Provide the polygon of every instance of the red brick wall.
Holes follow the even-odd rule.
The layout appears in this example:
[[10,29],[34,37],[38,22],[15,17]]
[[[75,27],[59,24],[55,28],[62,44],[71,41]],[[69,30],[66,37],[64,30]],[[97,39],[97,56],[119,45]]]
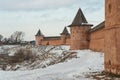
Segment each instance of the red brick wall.
[[72,39],[68,38],[66,40],[66,45],[70,45],[71,44],[71,40]]
[[89,47],[91,50],[98,51],[103,51],[104,53],[104,47],[105,49],[104,42],[104,36],[105,28],[100,28],[102,29],[99,29],[95,31],[90,33],[90,40]]
[[36,44],[37,46],[41,45],[41,38],[42,40],[41,36],[35,36]]
[[63,44],[63,46],[66,42],[66,35],[61,35],[61,44]]
[[111,73],[115,74],[120,75],[120,0],[105,0],[105,21],[106,19],[105,24],[105,28],[106,32],[105,37],[105,53],[104,57],[105,55],[104,61],[105,67],[105,71]]
[[60,40],[62,39],[55,39],[57,40],[52,39],[46,40],[42,40],[42,45],[70,45],[70,38],[67,38],[65,42],[67,43],[62,44],[64,43]]
[[70,49],[75,50],[83,49],[87,49],[88,47],[88,43],[89,45],[87,38],[88,40],[88,34],[87,33],[90,29],[90,27],[88,26],[75,26],[70,28],[71,36],[71,42]]
[[61,43],[62,42],[58,39],[59,40],[44,40],[42,41],[42,45],[60,45]]

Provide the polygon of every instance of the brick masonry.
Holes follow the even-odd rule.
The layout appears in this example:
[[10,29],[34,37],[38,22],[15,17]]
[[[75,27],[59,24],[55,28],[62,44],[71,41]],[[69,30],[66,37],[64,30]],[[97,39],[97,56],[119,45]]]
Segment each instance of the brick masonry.
[[105,32],[105,28],[103,28],[96,31],[92,32],[91,32],[89,36],[90,36],[90,38],[89,49],[96,51],[100,51],[104,52],[105,44],[104,46],[104,41],[105,35],[104,37]]
[[71,42],[70,46],[71,48],[69,49],[75,50],[84,49],[88,49],[89,47],[88,34],[89,36],[88,32],[90,29],[90,27],[88,26],[84,26],[78,27],[80,26],[74,26],[76,27],[71,27],[70,31],[71,33]]
[[[49,45],[70,45],[70,48],[73,50],[86,49],[90,49],[96,51],[103,51],[105,54],[105,59],[104,57],[105,63],[104,61],[105,71],[107,72],[115,74],[120,75],[120,0],[105,0],[105,25],[103,25],[103,27],[91,32],[90,33],[91,28],[90,27],[92,26],[82,26],[81,23],[83,22],[87,23],[87,22],[81,10],[79,9],[78,13],[73,22],[71,26],[70,24],[70,29],[71,35],[70,33],[69,37],[65,35],[61,35],[59,39],[51,40],[52,39],[45,40],[37,36],[36,37],[36,45],[46,45],[49,41]],[[78,21],[77,23],[77,20],[80,20],[80,22]]]
[[106,19],[105,26],[105,71],[108,72],[115,74],[120,75],[120,0],[105,0],[105,21]]

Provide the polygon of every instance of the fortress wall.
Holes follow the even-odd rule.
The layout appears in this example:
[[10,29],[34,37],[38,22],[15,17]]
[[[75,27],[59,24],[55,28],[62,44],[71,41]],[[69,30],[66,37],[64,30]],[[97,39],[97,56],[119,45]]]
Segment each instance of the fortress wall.
[[70,45],[71,42],[69,37],[68,39],[67,37],[66,42],[67,43],[63,44],[62,43],[61,39],[52,39],[44,40],[43,38],[41,45]]
[[48,41],[44,41],[46,40],[42,41],[42,44],[40,45],[47,45]]
[[72,39],[68,38],[66,40],[66,45],[70,45],[71,44],[71,40]]
[[42,45],[61,45],[61,40],[59,39],[55,40],[54,39],[50,40],[44,40],[42,41]]
[[105,28],[102,28],[93,32],[91,32],[90,36],[90,40],[89,47],[91,50],[98,51],[103,51],[104,53],[104,47],[105,49],[104,42],[104,34],[105,30],[104,32]]

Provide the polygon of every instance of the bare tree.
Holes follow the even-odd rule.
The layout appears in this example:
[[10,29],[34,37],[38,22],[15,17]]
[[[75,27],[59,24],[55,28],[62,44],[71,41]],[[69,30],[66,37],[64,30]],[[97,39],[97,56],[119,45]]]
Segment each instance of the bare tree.
[[5,44],[9,44],[10,40],[10,38],[6,38],[6,37],[2,39],[2,42]]
[[3,37],[0,33],[0,41],[2,41]]
[[15,32],[11,35],[9,39],[10,43],[20,43],[24,38],[24,34],[25,36],[24,32],[20,31],[17,31]]
[[8,39],[7,38],[3,38],[2,40],[3,42],[7,42]]

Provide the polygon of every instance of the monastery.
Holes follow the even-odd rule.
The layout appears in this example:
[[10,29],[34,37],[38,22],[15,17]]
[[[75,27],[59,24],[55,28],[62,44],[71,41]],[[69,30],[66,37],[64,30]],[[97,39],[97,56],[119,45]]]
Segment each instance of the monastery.
[[90,28],[94,25],[88,23],[81,9],[79,9],[72,23],[67,27],[70,27],[70,32],[69,34],[66,27],[61,34],[61,36],[46,37],[42,34],[40,30],[38,32],[35,37],[36,41],[36,45],[70,45],[70,49],[72,50],[89,49],[96,51],[103,51],[105,53],[104,62],[104,67],[106,72],[114,74],[120,75],[120,0],[105,0],[105,21],[102,22],[93,28]]
[[88,48],[93,50],[100,51],[104,51],[104,31],[105,23],[104,21],[98,25],[93,28],[90,27],[94,26],[92,24],[88,24],[88,23],[81,9],[79,9],[72,23],[73,24],[71,24],[67,27],[70,27],[70,34],[68,31],[66,27],[65,27],[63,31],[60,35],[60,36],[45,37],[40,30],[37,33],[35,37],[36,39],[36,45],[70,45],[71,48],[69,49],[75,50],[84,49],[88,49]]

